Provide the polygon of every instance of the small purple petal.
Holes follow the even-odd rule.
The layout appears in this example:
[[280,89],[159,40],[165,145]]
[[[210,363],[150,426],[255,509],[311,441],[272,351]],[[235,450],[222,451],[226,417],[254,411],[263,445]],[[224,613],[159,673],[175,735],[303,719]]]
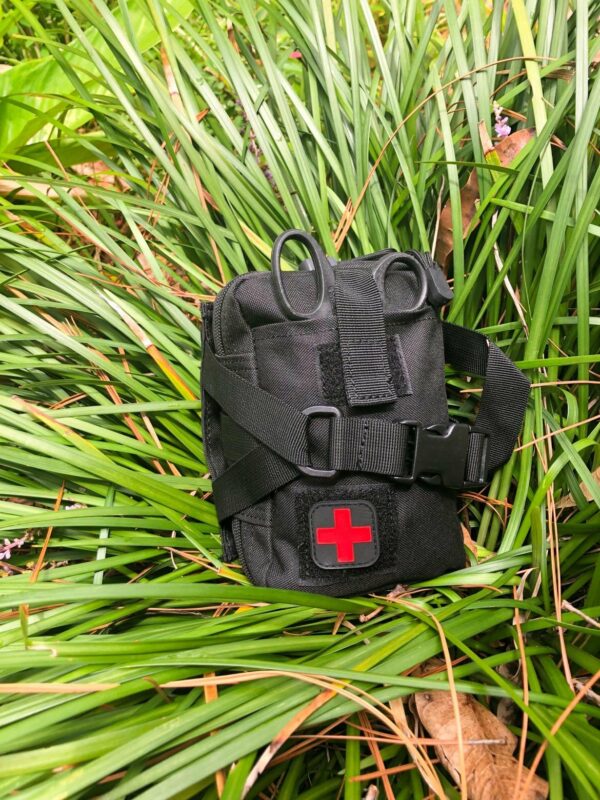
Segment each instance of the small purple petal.
[[499,138],[504,138],[511,134],[511,129],[509,125],[501,121],[497,123],[494,126],[496,134]]

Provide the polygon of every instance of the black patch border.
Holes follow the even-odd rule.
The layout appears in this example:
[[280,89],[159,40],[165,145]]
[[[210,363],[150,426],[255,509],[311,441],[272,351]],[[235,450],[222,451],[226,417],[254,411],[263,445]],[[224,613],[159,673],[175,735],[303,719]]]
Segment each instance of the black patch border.
[[[315,563],[320,569],[327,570],[338,570],[343,569],[350,570],[362,569],[370,567],[378,561],[380,557],[380,549],[378,523],[376,510],[372,503],[364,499],[341,499],[337,500],[323,500],[316,503],[311,506],[308,516],[311,542],[311,554]],[[361,563],[348,563],[325,565],[319,561],[318,554],[318,549],[313,522],[313,517],[315,510],[325,507],[334,510],[343,507],[351,507],[354,506],[363,506],[368,508],[371,518],[370,526],[372,530],[372,543],[374,547],[374,555],[372,559]]]
[[[385,485],[365,482],[360,484],[342,485],[323,488],[307,487],[298,492],[295,500],[299,567],[299,576],[304,581],[326,581],[330,584],[335,574],[337,582],[340,586],[344,585],[344,577],[355,579],[360,575],[371,575],[379,573],[388,573],[398,568],[398,544],[400,533],[398,526],[398,516],[393,488]],[[341,496],[347,500],[368,501],[376,508],[380,557],[373,564],[358,571],[354,568],[342,567],[334,571],[319,567],[312,558],[311,546],[312,534],[309,522],[310,507],[320,501],[333,501]]]

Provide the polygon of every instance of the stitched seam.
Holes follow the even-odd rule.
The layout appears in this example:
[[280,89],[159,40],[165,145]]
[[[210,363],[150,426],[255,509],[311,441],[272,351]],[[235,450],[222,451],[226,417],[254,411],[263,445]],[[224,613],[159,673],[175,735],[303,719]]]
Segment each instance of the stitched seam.
[[233,354],[221,357],[222,363],[229,365],[233,365],[237,366],[238,364],[242,366],[247,365],[248,360],[254,356],[253,352],[242,354]]
[[336,332],[336,327],[325,327],[327,328],[322,328],[318,331],[301,331],[294,329],[282,334],[271,334],[263,332],[260,332],[260,328],[254,328],[254,338],[258,341],[273,339],[285,339],[297,336],[314,336],[323,331],[330,332]]
[[[377,394],[367,394],[357,393],[360,398],[363,399],[383,399],[389,397],[389,394],[384,392],[385,393]],[[395,399],[395,394],[394,397]]]
[[255,367],[253,366],[244,366],[236,365],[234,371],[237,373],[243,372],[246,373],[254,373],[255,371]]
[[257,525],[257,526],[267,528],[270,524],[270,520],[268,515],[263,516],[255,515],[254,513],[250,513],[245,511],[235,515],[243,524],[244,522]]
[[[293,328],[288,332],[281,334],[272,334],[261,330],[269,325],[252,328],[254,341],[260,341],[272,339],[290,338],[296,336],[314,336],[321,332],[337,332],[336,327],[323,327],[316,331],[304,331]],[[438,318],[434,313],[417,319],[397,320],[389,320],[388,324],[394,328],[402,326],[410,325],[432,320],[437,320]],[[272,323],[275,324],[283,324],[281,323]],[[292,325],[295,323],[287,323]]]
[[363,456],[369,425],[368,419],[364,421],[359,451],[358,459],[358,463],[359,471],[362,471],[363,463]]

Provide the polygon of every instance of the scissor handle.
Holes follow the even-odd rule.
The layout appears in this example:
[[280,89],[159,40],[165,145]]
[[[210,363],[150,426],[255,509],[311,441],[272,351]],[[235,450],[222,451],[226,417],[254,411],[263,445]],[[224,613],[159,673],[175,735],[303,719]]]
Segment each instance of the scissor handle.
[[[276,239],[273,245],[271,259],[272,277],[274,293],[281,308],[287,317],[292,320],[303,320],[313,318],[320,310],[325,298],[325,269],[330,266],[322,249],[316,240],[307,232],[295,229],[291,229],[280,234]],[[303,244],[310,254],[316,278],[317,292],[317,298],[315,306],[307,312],[299,311],[293,308],[284,290],[281,271],[281,255],[284,245],[290,240],[295,240]]]
[[383,298],[385,295],[385,280],[387,272],[390,268],[395,267],[412,272],[417,279],[418,292],[418,296],[412,308],[408,309],[402,309],[403,313],[410,313],[415,311],[421,307],[427,298],[428,288],[427,276],[424,267],[416,257],[411,253],[406,253],[394,252],[383,258],[373,272],[373,276],[378,286]]

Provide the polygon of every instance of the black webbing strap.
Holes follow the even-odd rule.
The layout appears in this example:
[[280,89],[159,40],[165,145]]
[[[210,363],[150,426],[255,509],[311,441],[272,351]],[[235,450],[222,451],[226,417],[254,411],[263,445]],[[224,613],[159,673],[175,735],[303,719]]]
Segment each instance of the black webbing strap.
[[364,269],[344,267],[335,271],[335,303],[346,396],[350,407],[367,405],[371,406],[394,401],[397,397],[389,363],[381,294],[370,271]]
[[287,461],[302,467],[321,467],[320,463],[312,463],[315,459],[323,461],[323,466],[330,470],[369,471],[392,475],[401,473],[406,457],[410,426],[375,418],[323,417],[308,416],[250,382],[222,364],[205,341],[203,357],[203,385],[205,390],[234,421],[263,444]]
[[202,374],[203,388],[234,421],[261,442],[276,452],[286,460],[294,464],[309,464],[307,435],[307,430],[309,418],[288,404],[243,378],[223,365],[214,354],[207,341],[205,341],[203,351]]
[[[331,432],[329,465],[336,470],[374,472],[402,477],[409,448],[410,427],[371,419],[353,418],[340,421]],[[213,494],[218,514],[221,521],[267,496],[303,473],[299,467],[287,461],[267,447],[261,445],[252,449],[213,480]],[[313,427],[318,428],[325,421],[314,419]],[[325,431],[314,431],[318,434]]]
[[404,475],[410,442],[413,427],[409,424],[395,423],[372,417],[347,417],[330,419],[330,446],[328,464],[334,470],[375,473],[394,476]]
[[493,471],[507,461],[512,454],[522,422],[529,394],[530,384],[523,374],[497,346],[480,333],[448,323],[443,323],[443,331],[446,360],[458,370],[484,376],[485,380],[479,411],[473,423],[469,456],[469,462],[476,462],[487,436],[486,472]]
[[312,463],[315,459],[324,461],[323,466],[330,470],[367,471],[393,475],[401,473],[406,459],[409,435],[412,424],[395,423],[372,417],[322,417],[308,416],[248,381],[220,363],[206,342],[203,357],[203,385],[206,392],[218,403],[222,410],[250,434],[287,461],[302,467],[321,467],[320,463]]
[[300,475],[306,467],[324,466],[327,470],[374,473],[391,476],[405,483],[411,483],[422,475],[439,474],[445,487],[460,488],[469,484],[480,484],[490,472],[510,458],[519,431],[529,392],[529,382],[501,351],[482,335],[444,322],[444,341],[447,360],[459,370],[486,376],[479,412],[472,427],[455,424],[428,429],[411,422],[390,422],[372,417],[309,417],[246,380],[220,363],[206,342],[203,357],[203,387],[226,413],[262,443],[237,461],[213,481],[213,488],[220,520],[251,505]]
[[213,480],[213,497],[220,522],[261,500],[299,476],[301,473],[297,467],[264,446],[258,446],[234,463],[219,476]]

